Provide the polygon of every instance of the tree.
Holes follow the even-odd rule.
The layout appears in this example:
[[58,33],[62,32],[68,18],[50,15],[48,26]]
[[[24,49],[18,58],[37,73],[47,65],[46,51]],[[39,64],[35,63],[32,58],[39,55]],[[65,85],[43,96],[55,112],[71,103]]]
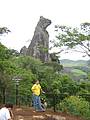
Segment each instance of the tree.
[[5,97],[6,91],[7,91],[13,88],[13,84],[12,79],[11,79],[14,73],[15,73],[15,69],[16,65],[15,67],[14,65],[11,61],[7,59],[8,60],[0,60],[0,89],[2,102],[5,103]]
[[7,27],[3,27],[1,28],[0,29],[0,35],[4,34],[5,33],[11,32]]
[[9,49],[0,43],[0,60],[10,59],[8,58],[10,58],[10,54],[11,54]]
[[[56,30],[54,31],[58,32],[58,35],[56,35],[56,42],[54,42],[54,47],[61,47],[59,48],[64,47],[66,48],[66,50],[72,49],[78,52],[84,53],[84,56],[86,56],[86,55],[90,57],[90,23],[82,23],[79,28],[75,27],[77,28],[74,28],[66,26],[62,26],[56,25],[55,28]],[[79,46],[79,50],[78,48]]]

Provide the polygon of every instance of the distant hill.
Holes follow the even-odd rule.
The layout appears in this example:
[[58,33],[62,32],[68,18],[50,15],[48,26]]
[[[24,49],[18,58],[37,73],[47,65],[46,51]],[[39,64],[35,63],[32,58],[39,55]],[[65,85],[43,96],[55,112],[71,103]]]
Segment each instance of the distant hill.
[[60,63],[65,67],[69,67],[78,66],[87,66],[87,61],[83,60],[77,60],[77,61],[66,59],[62,59],[61,61],[60,59]]
[[76,61],[65,59],[61,60],[60,61],[60,62],[63,66],[63,71],[62,72],[69,75],[69,76],[75,80],[79,80],[77,81],[82,80],[88,79],[87,78],[87,73],[90,72],[90,67],[88,67],[87,62],[88,61],[82,60],[78,60]]

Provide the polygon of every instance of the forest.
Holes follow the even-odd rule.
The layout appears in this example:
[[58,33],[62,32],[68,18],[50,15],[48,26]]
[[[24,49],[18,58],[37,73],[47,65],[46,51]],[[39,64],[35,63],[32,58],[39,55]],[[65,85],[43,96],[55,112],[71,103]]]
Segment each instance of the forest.
[[[54,59],[45,63],[41,61],[30,56],[25,56],[20,54],[17,50],[11,49],[9,49],[1,43],[0,44],[0,104],[4,104],[8,102],[10,102],[17,105],[22,105],[31,106],[32,104],[32,95],[31,88],[35,79],[41,80],[40,81],[42,88],[45,92],[45,94],[42,94],[41,97],[46,99],[46,100],[48,104],[48,108],[50,108],[54,107],[54,111],[60,111],[69,113],[78,116],[80,116],[88,120],[90,119],[90,63],[89,59],[86,63],[80,65],[81,61],[79,65],[75,65],[72,61],[72,65],[69,64],[66,66],[63,65],[58,56]],[[57,33],[56,37],[56,41],[52,41],[53,47],[59,47],[61,52],[62,49],[68,51],[69,49],[73,49],[78,52],[83,52],[84,56],[88,55],[90,58],[90,23],[82,23],[79,29],[66,26],[62,26],[56,25],[55,28],[55,32]],[[2,35],[11,32],[5,26],[4,28],[0,28],[0,35]],[[82,51],[78,51],[78,47],[80,47]],[[65,49],[61,48],[65,45]]]

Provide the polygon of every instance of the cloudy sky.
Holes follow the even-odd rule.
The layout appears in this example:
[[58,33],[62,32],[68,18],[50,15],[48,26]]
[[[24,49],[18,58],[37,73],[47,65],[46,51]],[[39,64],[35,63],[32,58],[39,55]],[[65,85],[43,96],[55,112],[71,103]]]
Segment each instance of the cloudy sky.
[[[11,31],[12,32],[7,35],[2,37],[0,36],[1,40],[2,38],[1,42],[9,48],[18,50],[19,51],[24,45],[28,46],[30,44],[30,40],[32,39],[34,31],[40,16],[44,16],[44,17],[49,19],[52,20],[52,24],[48,27],[48,31],[50,36],[50,39],[53,39],[52,36],[54,37],[54,26],[55,24],[64,25],[75,26],[80,24],[81,23],[86,22],[90,22],[90,13],[89,15],[90,9],[90,0],[0,0],[0,27],[7,26]],[[86,58],[82,58],[80,53],[73,53],[73,57],[71,52],[68,54],[63,54],[61,55],[61,59],[66,59],[64,58],[71,59],[75,59],[73,60],[82,59],[88,59]]]

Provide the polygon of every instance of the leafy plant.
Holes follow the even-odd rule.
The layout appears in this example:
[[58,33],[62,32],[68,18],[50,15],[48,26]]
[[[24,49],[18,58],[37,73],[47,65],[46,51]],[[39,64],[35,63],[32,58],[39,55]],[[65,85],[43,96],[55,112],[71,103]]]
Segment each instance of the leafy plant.
[[[54,47],[61,47],[59,48],[63,50],[59,50],[62,51],[66,50],[68,51],[70,49],[74,50],[74,51],[83,53],[83,57],[85,57],[87,55],[89,58],[90,56],[90,23],[86,23],[88,22],[84,23],[80,24],[81,25],[77,28],[78,27],[73,28],[73,27],[64,26],[56,25],[55,28],[58,33],[58,35],[56,35],[56,41],[51,41],[54,43]],[[79,49],[76,48],[80,47],[79,48]],[[63,49],[64,48],[66,49]]]
[[77,97],[79,96],[72,96],[65,98],[58,106],[57,104],[58,109],[64,112],[71,113],[71,114],[81,116],[85,118],[86,120],[86,118],[89,119],[90,117],[90,106],[89,101],[88,103],[85,99],[81,98]]

